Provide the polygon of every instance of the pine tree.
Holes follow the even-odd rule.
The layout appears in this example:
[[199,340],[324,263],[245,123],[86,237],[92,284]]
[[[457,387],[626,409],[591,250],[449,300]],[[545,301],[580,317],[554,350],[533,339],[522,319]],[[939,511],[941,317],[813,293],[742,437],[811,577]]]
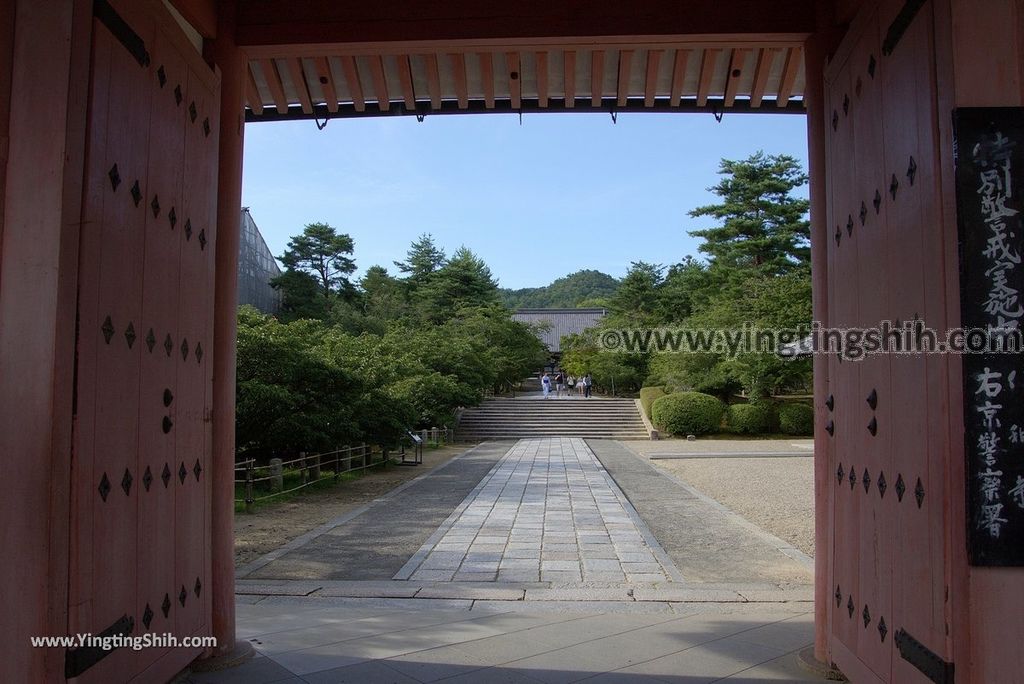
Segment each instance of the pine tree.
[[306,225],[301,235],[292,237],[284,254],[280,259],[288,269],[307,273],[316,277],[320,287],[320,294],[327,298],[339,293],[347,296],[352,290],[348,277],[355,269],[355,262],[349,257],[353,253],[354,243],[348,234],[339,234],[335,228],[325,223],[312,223]]
[[431,234],[424,233],[413,243],[407,253],[407,257],[404,262],[396,261],[394,263],[413,285],[423,285],[429,278],[433,274],[446,264],[447,260],[443,249],[437,247]]

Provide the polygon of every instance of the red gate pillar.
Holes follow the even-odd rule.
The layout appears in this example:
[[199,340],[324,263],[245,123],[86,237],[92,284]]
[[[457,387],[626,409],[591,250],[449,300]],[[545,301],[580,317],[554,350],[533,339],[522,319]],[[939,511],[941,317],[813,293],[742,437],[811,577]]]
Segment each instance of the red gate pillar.
[[212,616],[213,634],[218,640],[217,655],[229,655],[235,648],[235,617],[233,531],[234,504],[235,402],[237,312],[237,278],[239,247],[244,117],[244,72],[246,61],[234,41],[234,2],[221,2],[219,6],[218,31],[213,50],[214,60],[222,75],[218,183],[216,265],[214,305],[213,445],[212,516]]

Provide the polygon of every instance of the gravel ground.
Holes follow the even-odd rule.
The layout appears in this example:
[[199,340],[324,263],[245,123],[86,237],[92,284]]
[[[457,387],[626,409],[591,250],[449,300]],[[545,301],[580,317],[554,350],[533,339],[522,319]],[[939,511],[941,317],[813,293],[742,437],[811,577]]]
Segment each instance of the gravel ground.
[[811,556],[814,554],[814,524],[813,457],[736,458],[701,457],[684,459],[657,459],[649,461],[656,467],[668,472],[752,522]]
[[295,538],[355,508],[378,498],[404,482],[431,470],[469,449],[471,445],[459,445],[424,450],[423,464],[417,467],[392,465],[385,469],[371,471],[357,479],[341,483],[333,487],[310,492],[275,504],[260,507],[254,513],[236,513],[234,525],[234,546],[236,566],[243,565],[276,549]]

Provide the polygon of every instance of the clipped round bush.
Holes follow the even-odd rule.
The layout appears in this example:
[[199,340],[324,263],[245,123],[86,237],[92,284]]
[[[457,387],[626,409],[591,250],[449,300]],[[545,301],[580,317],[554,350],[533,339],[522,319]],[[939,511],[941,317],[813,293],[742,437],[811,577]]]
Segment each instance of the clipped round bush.
[[654,401],[652,408],[652,421],[658,429],[674,435],[701,434],[716,432],[720,429],[725,406],[720,400],[713,396],[697,392],[679,392],[660,397]]
[[761,403],[731,404],[727,410],[727,425],[732,432],[740,434],[763,434],[769,432],[771,419],[771,411],[768,405]]
[[660,386],[642,387],[639,395],[640,401],[645,414],[649,418],[651,418],[651,412],[653,403],[659,398],[666,395],[665,389]]
[[814,429],[814,410],[810,405],[799,403],[786,403],[778,406],[779,426],[780,431],[785,434],[803,436],[812,436]]

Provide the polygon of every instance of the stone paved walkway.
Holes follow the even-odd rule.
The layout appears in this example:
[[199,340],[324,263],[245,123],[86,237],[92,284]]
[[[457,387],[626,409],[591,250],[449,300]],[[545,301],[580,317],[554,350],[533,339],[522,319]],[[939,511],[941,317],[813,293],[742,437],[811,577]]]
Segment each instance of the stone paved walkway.
[[679,573],[601,463],[582,439],[568,438],[522,439],[507,453],[394,578],[404,581],[549,582],[554,585],[586,584],[591,587],[618,583],[641,584],[681,581]]

